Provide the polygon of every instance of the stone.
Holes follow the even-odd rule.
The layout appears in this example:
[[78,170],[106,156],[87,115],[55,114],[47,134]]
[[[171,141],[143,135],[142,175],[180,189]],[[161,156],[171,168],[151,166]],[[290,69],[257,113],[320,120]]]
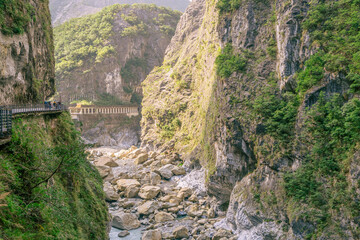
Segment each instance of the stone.
[[207,212],[208,219],[209,218],[215,218],[216,214],[214,209],[212,208],[210,208]]
[[209,221],[206,219],[201,219],[197,222],[202,225],[203,225],[207,223]]
[[156,160],[158,161],[153,161],[150,165],[151,170],[153,171],[158,170],[162,166],[160,161]]
[[141,205],[137,208],[139,214],[144,215],[148,215],[153,213],[157,210],[160,208],[158,207],[160,207],[158,202],[152,201],[147,201],[147,202]]
[[150,182],[153,186],[154,185],[160,184],[161,180],[161,176],[158,174],[154,172],[150,172],[149,177],[150,175]]
[[147,161],[148,157],[148,154],[146,153],[142,153],[144,154],[140,154],[139,157],[138,155],[135,161],[135,164],[138,165],[143,163]]
[[95,161],[94,160],[94,164],[97,168],[97,166],[103,166],[114,167],[118,167],[119,165],[109,157],[104,156],[99,158]]
[[219,240],[225,238],[225,239],[229,239],[232,235],[232,233],[231,232],[224,229],[219,229],[215,234],[213,237],[213,240]]
[[169,207],[167,211],[173,213],[177,213],[179,210],[179,208],[177,207],[171,207],[170,209]]
[[131,187],[140,187],[141,185],[137,180],[133,179],[121,179],[116,181],[117,186],[120,191],[125,191],[126,188]]
[[189,233],[188,229],[184,226],[180,226],[176,228],[173,231],[173,236],[176,238],[182,239],[183,238],[187,238],[189,237]]
[[129,230],[139,228],[141,224],[140,223],[137,216],[135,214],[129,213],[120,212],[118,213],[113,214],[112,222],[112,226],[121,230]]
[[142,150],[140,149],[135,149],[135,150],[129,153],[128,156],[130,158],[137,158],[142,152]]
[[187,209],[187,214],[192,217],[198,217],[202,216],[202,211],[200,210],[198,210],[198,206],[196,204],[189,206]]
[[181,175],[185,175],[186,173],[185,169],[182,167],[176,166],[172,169],[172,173],[177,176]]
[[158,223],[170,221],[174,220],[174,217],[169,213],[164,212],[160,212],[156,214],[155,215],[155,221]]
[[160,175],[165,179],[170,180],[173,175],[172,170],[175,166],[171,164],[167,164],[169,165],[166,165],[162,167],[158,170]]
[[126,230],[119,232],[118,237],[120,237],[120,238],[128,236],[130,233]]
[[108,166],[96,166],[97,169],[100,175],[103,179],[107,177],[109,175],[111,168]]
[[125,196],[128,198],[135,198],[137,197],[140,190],[140,188],[136,186],[130,186],[126,188],[125,192]]
[[198,202],[198,198],[196,194],[194,194],[190,196],[188,200],[192,202]]
[[192,190],[189,188],[183,188],[178,192],[177,197],[180,199],[184,199],[190,197],[192,194]]
[[154,198],[159,194],[161,190],[160,187],[156,186],[146,186],[141,188],[139,194],[138,194],[141,198],[149,200]]
[[155,159],[157,155],[157,153],[152,151],[149,152],[149,157],[153,159]]
[[105,182],[103,186],[103,189],[105,193],[105,199],[108,201],[117,201],[119,198],[119,196],[116,192],[114,188],[111,184],[112,183],[106,182]]
[[150,231],[145,231],[142,236],[142,239],[140,240],[160,240],[162,239],[162,235],[160,231],[156,230],[148,230]]

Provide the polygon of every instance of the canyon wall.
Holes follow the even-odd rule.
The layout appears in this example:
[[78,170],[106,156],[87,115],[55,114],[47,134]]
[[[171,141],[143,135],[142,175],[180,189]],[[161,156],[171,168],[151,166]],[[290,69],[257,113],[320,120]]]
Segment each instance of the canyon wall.
[[359,139],[358,118],[359,105],[358,94],[359,68],[358,63],[359,49],[357,45],[359,6],[358,1],[287,1],[223,0],[215,1],[198,0],[192,2],[181,19],[174,37],[167,50],[163,65],[153,70],[144,82],[142,133],[143,146],[162,151],[168,150],[179,152],[186,161],[187,168],[205,168],[208,193],[218,198],[219,211],[227,210],[226,219],[218,225],[231,229],[243,239],[355,239],[359,237],[358,226],[359,209],[353,204],[359,201],[358,182],[359,176],[357,155]]

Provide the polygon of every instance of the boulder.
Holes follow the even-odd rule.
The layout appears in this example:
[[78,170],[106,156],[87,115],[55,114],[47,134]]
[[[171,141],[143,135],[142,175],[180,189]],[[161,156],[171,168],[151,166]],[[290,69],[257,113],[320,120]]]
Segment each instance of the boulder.
[[158,207],[160,207],[158,202],[152,201],[147,201],[147,202],[141,205],[137,208],[139,214],[144,215],[148,215],[153,213],[157,210],[160,208]]
[[121,179],[116,181],[117,186],[120,191],[124,191],[129,187],[140,187],[141,185],[137,180],[133,179]]
[[154,198],[159,194],[161,190],[160,187],[156,186],[146,186],[141,188],[139,194],[138,194],[141,198],[149,200]]
[[167,164],[169,165],[166,165],[162,167],[158,170],[159,174],[165,179],[169,180],[173,175],[172,171],[175,166],[171,164]]
[[134,185],[127,187],[125,191],[125,196],[128,198],[135,198],[137,197],[140,190],[140,188]]
[[177,239],[187,238],[189,237],[189,233],[188,229],[184,226],[180,226],[176,228],[173,231],[173,236]]
[[158,170],[162,166],[160,161],[156,160],[157,161],[153,161],[150,165],[151,170],[153,171]]
[[230,231],[223,229],[219,229],[215,234],[213,237],[213,240],[219,240],[224,238],[227,239],[231,239],[229,238],[233,235],[232,234]]
[[108,166],[96,166],[97,169],[100,175],[103,179],[107,177],[109,175],[111,168]]
[[105,191],[105,196],[107,201],[117,201],[119,199],[119,195],[116,192],[114,188],[111,184],[112,183],[106,182],[105,182],[103,187],[104,193]]
[[146,231],[144,232],[141,240],[160,240],[162,239],[162,235],[160,231],[156,230],[149,230],[151,231]]
[[135,149],[135,150],[131,152],[128,154],[128,158],[135,158],[139,156],[142,152],[142,149]]
[[139,228],[141,224],[140,223],[137,216],[135,214],[129,213],[120,212],[118,213],[113,214],[112,222],[112,226],[121,230],[129,230]]
[[182,199],[190,197],[192,194],[192,190],[189,188],[183,188],[178,192],[177,197],[180,199]]
[[156,214],[155,217],[155,221],[158,223],[170,221],[174,220],[174,217],[169,213],[164,212],[160,212]]
[[136,166],[137,165],[142,164],[147,161],[148,157],[148,154],[146,153],[142,153],[144,154],[140,154],[139,157],[138,155],[135,161]]
[[202,213],[204,213],[200,210],[198,210],[198,206],[194,204],[194,205],[189,206],[186,211],[187,211],[187,214],[192,217],[198,217],[202,216]]
[[150,182],[153,186],[154,185],[160,184],[161,180],[161,176],[158,174],[154,172],[152,172],[148,175],[150,176]]
[[114,167],[118,167],[118,164],[109,157],[103,156],[105,157],[98,158],[95,162],[94,160],[94,165],[97,166],[103,166]]
[[183,167],[175,166],[174,167],[172,170],[172,173],[177,176],[180,175],[185,175],[186,173],[185,169]]
[[128,236],[130,233],[126,230],[119,232],[118,237],[120,237],[120,238]]
[[125,150],[121,150],[121,151],[114,153],[114,157],[119,158],[117,159],[122,159],[126,157],[128,155],[128,151]]

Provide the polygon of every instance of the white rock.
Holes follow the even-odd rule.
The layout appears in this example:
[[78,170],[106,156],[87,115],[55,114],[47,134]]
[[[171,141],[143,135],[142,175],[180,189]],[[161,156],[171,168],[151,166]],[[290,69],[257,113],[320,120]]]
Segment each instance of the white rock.
[[135,214],[120,212],[118,213],[113,214],[112,222],[112,226],[121,230],[129,230],[139,228],[141,224],[140,223],[140,222]]
[[141,198],[149,200],[154,198],[159,194],[161,190],[160,187],[156,186],[146,186],[141,188],[139,194],[138,194]]

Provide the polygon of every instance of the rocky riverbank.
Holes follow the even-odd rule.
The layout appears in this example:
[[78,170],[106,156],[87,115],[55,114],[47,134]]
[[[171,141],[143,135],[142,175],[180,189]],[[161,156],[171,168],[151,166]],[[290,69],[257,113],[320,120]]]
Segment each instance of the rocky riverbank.
[[218,209],[216,200],[207,196],[205,191],[204,172],[200,170],[190,170],[183,167],[183,162],[179,155],[167,152],[154,152],[132,146],[129,150],[117,151],[113,149],[101,148],[88,150],[89,154],[89,160],[96,166],[104,180],[104,189],[112,218],[111,227],[121,230],[118,234],[118,238],[135,239],[139,231],[132,232],[136,229],[142,229],[142,240],[173,239],[236,239],[236,236],[226,229],[220,228],[218,223],[224,218],[225,213]]

